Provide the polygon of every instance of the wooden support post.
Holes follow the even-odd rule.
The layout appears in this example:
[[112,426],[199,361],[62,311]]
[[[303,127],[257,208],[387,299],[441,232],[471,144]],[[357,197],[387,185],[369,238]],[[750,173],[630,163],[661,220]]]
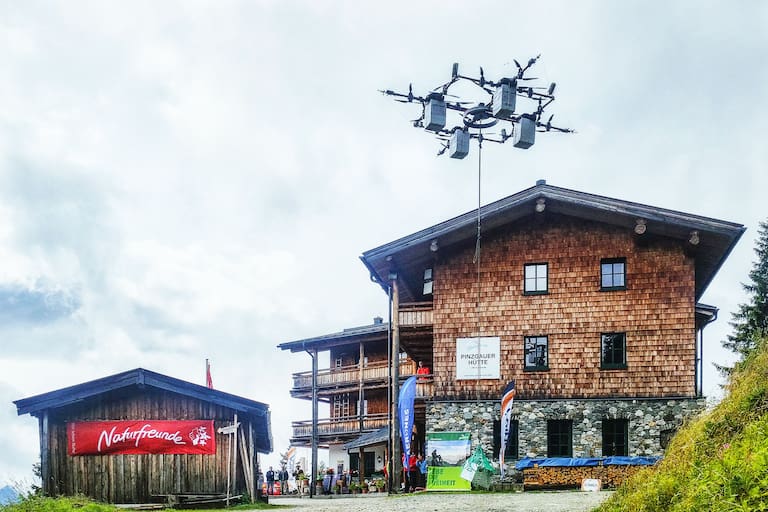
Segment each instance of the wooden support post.
[[48,410],[44,410],[39,418],[39,432],[41,471],[41,481],[43,494],[47,496],[54,496],[58,495],[58,490],[54,484],[51,477],[49,441],[49,421]]
[[312,436],[311,445],[312,471],[310,477],[310,497],[314,496],[315,492],[315,483],[317,478],[318,466],[318,392],[317,385],[318,363],[318,356],[317,349],[313,349],[311,353],[312,359]]
[[362,433],[364,426],[364,414],[363,407],[364,393],[363,389],[364,379],[364,360],[365,354],[363,342],[359,342],[359,372],[358,395],[358,406],[359,428],[360,432]]
[[391,474],[391,480],[392,484],[389,490],[391,492],[400,492],[402,462],[400,459],[401,450],[400,443],[398,409],[399,391],[399,365],[400,355],[399,312],[399,302],[398,283],[396,278],[391,281],[392,290],[391,313],[392,344],[391,355],[391,361],[392,387],[390,409],[390,426],[392,443],[390,460]]
[[359,466],[358,470],[359,476],[359,483],[362,485],[365,479],[365,474],[364,453],[364,449],[363,446],[359,447]]

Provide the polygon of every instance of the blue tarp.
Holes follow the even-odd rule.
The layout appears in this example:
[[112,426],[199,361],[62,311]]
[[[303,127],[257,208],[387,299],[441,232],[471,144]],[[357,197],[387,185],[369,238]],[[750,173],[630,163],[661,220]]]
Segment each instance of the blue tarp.
[[516,463],[515,468],[519,470],[533,468],[535,464],[541,467],[583,467],[603,465],[653,465],[661,459],[658,457],[639,457],[613,456],[611,457],[589,458],[568,458],[564,457],[552,458],[525,458],[521,459]]

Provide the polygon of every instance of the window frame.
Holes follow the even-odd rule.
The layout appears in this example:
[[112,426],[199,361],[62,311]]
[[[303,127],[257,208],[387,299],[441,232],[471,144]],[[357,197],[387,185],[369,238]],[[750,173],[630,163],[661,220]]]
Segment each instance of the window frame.
[[[510,426],[510,437],[505,450],[505,461],[516,460],[520,459],[519,452],[519,419],[512,419]],[[494,420],[493,425],[494,430],[493,447],[493,454],[498,458],[501,444],[501,436],[500,432],[501,424],[501,420]]]
[[[548,339],[548,335],[537,335],[535,336],[524,336],[523,357],[523,371],[549,371]],[[534,341],[530,351],[534,354],[535,359],[538,354],[537,349],[541,346],[536,342],[540,339],[545,339],[544,350],[545,365],[536,364],[534,365],[529,365],[527,356],[529,355],[529,349],[528,345],[529,341]]]
[[[602,435],[602,456],[628,456],[629,452],[629,420],[624,418],[604,418],[601,423]],[[623,447],[622,453],[618,453],[616,449],[617,445]],[[619,438],[624,442],[619,444],[614,441]],[[612,445],[613,449],[606,449],[606,445]]]
[[[627,339],[626,332],[605,332],[600,334],[600,370],[623,370],[627,369]],[[622,344],[621,349],[622,357],[622,361],[617,363],[616,361],[606,362],[606,351],[605,346],[606,338],[609,337],[621,336]],[[618,352],[613,346],[610,354],[614,355],[611,359],[615,358],[615,353]]]
[[[523,275],[523,295],[545,295],[549,293],[549,281],[548,262],[538,262],[536,263],[528,263],[524,264]],[[543,265],[545,273],[544,279],[545,281],[545,288],[542,290],[538,289],[538,281],[540,278],[538,274],[538,267],[542,267]],[[528,290],[528,284],[529,280],[527,273],[528,268],[533,268],[535,274],[532,280],[534,284],[534,289]]]
[[[573,457],[573,421],[569,419],[549,419],[547,422],[547,457]],[[554,432],[554,426],[558,426],[558,431]]]
[[[615,258],[602,258],[600,261],[600,291],[619,291],[627,289],[627,266],[626,257],[619,257]],[[620,275],[622,276],[623,284],[619,285],[612,284],[607,287],[604,283],[604,277],[610,274],[612,283],[615,281],[615,276]],[[613,265],[621,263],[623,266],[623,272],[620,274],[613,272]],[[604,265],[611,265],[612,272],[609,274],[605,273],[603,269]]]

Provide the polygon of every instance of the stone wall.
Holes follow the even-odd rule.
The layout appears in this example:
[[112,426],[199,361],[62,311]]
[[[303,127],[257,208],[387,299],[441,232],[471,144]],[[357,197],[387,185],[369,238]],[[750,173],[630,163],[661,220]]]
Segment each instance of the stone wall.
[[[675,399],[538,400],[519,400],[514,402],[513,417],[519,421],[519,457],[547,457],[547,419],[572,419],[573,457],[602,457],[602,419],[628,419],[629,456],[662,456],[664,440],[686,420],[705,408],[705,399]],[[427,402],[426,431],[467,431],[472,433],[472,446],[481,445],[487,456],[497,460],[498,456],[493,450],[494,420],[500,419],[500,401],[472,401],[438,402]]]

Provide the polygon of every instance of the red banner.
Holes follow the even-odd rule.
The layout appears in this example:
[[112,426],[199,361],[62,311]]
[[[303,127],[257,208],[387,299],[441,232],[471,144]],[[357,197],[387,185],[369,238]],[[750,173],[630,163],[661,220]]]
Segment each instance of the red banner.
[[138,420],[136,421],[106,421],[72,422],[67,425],[68,452],[69,456],[84,455],[127,454],[216,454],[214,424],[213,420],[172,421]]

